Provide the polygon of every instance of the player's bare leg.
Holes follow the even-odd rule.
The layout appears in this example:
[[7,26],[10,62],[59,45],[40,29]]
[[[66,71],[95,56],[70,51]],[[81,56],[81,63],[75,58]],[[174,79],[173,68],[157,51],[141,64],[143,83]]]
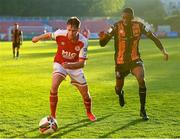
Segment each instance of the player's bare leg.
[[87,115],[90,121],[95,121],[96,119],[95,115],[92,113],[92,101],[88,90],[88,86],[87,85],[83,86],[80,86],[76,85],[76,86],[81,94],[83,99],[86,110]]
[[19,47],[17,47],[16,50],[16,58],[20,57],[19,56]]
[[123,107],[125,103],[124,96],[124,91],[122,90],[124,85],[124,78],[120,79],[117,78],[116,80],[116,84],[115,89],[116,93],[119,97],[119,103],[121,107]]
[[15,47],[12,47],[13,53],[13,58],[15,58]]
[[52,86],[50,92],[50,99],[49,97],[50,104],[51,116],[55,118],[56,118],[56,111],[58,100],[58,90],[60,83],[64,80],[64,76],[63,78],[59,73],[53,73],[52,82]]
[[139,94],[141,107],[140,110],[140,115],[144,120],[148,120],[149,118],[146,113],[145,107],[146,99],[146,88],[144,76],[144,70],[142,66],[137,66],[139,67],[135,67],[132,71],[133,74],[136,78],[138,82],[139,86]]

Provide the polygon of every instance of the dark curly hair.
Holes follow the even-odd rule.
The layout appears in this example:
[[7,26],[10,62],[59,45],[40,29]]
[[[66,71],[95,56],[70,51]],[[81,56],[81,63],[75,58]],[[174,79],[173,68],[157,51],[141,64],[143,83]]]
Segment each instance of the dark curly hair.
[[131,15],[132,16],[134,16],[134,10],[131,8],[125,8],[123,11],[123,13],[127,13]]

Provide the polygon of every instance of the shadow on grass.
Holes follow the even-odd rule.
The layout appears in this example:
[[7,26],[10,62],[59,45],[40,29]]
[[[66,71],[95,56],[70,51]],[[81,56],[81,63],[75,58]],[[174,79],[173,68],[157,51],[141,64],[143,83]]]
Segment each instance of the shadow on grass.
[[107,115],[105,116],[104,116],[100,118],[96,119],[98,120],[94,122],[89,121],[88,119],[84,119],[80,121],[68,124],[63,127],[58,128],[58,129],[54,134],[50,135],[41,135],[41,134],[38,136],[32,137],[35,138],[45,138],[43,137],[50,138],[59,138],[64,135],[68,134],[68,133],[73,131],[79,128],[84,127],[85,127],[94,123],[97,122],[101,121],[113,115]]
[[99,138],[107,138],[112,134],[113,134],[118,131],[125,129],[129,127],[137,124],[143,122],[147,122],[142,119],[137,119],[135,120],[134,120],[122,126],[107,133],[103,135],[99,136]]
[[37,128],[32,129],[28,131],[21,134],[16,135],[8,137],[9,138],[14,138],[21,137],[25,137],[26,134],[31,132],[38,131],[39,130],[38,126]]

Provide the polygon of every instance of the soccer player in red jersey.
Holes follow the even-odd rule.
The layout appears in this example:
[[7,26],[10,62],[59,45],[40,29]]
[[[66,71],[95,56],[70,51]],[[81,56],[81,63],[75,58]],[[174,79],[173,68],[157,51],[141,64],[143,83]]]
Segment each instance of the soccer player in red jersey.
[[86,110],[87,115],[90,121],[95,121],[96,119],[95,115],[92,113],[91,109],[92,105],[92,101],[89,92],[88,86],[82,69],[85,65],[85,60],[86,62],[87,56],[88,41],[80,32],[79,34],[80,28],[80,20],[76,17],[71,17],[67,22],[67,30],[58,30],[53,33],[48,33],[33,37],[31,41],[35,43],[40,40],[47,39],[51,39],[51,38],[55,39],[58,46],[56,56],[55,54],[54,60],[53,73],[52,82],[52,86],[50,92],[50,104],[51,116],[55,118],[56,118],[56,110],[58,99],[58,88],[63,80],[65,79],[67,75],[69,75],[71,79],[71,83],[77,87],[82,96]]
[[148,120],[149,118],[146,113],[145,107],[146,99],[146,88],[144,76],[144,70],[143,61],[141,60],[138,45],[142,34],[143,34],[152,40],[160,50],[164,56],[164,60],[168,60],[168,54],[158,38],[151,32],[148,26],[141,22],[135,20],[134,18],[134,14],[133,9],[129,8],[125,8],[123,11],[122,16],[122,20],[121,20],[114,24],[114,26],[109,29],[107,33],[101,32],[99,34],[100,40],[99,42],[101,46],[105,46],[114,35],[115,50],[115,54],[114,57],[115,61],[116,83],[115,89],[116,93],[119,97],[119,102],[121,107],[122,106],[123,107],[125,103],[124,96],[123,85],[124,87],[124,80],[127,75],[131,72],[136,78],[138,82],[139,86],[139,94],[141,107],[140,108],[140,115],[144,120]]

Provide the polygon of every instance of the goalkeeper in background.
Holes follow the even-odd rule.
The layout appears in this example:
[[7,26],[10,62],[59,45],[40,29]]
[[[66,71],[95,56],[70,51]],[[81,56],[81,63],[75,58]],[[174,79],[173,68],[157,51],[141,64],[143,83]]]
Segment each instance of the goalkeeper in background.
[[105,46],[114,35],[114,41],[115,53],[114,57],[115,61],[116,83],[115,89],[116,93],[119,97],[119,102],[122,107],[125,105],[124,94],[123,88],[124,84],[125,77],[130,73],[132,73],[136,78],[138,82],[139,87],[140,107],[140,115],[144,120],[148,120],[149,118],[147,114],[146,113],[145,105],[146,101],[146,86],[144,76],[144,67],[143,62],[140,57],[139,48],[139,40],[141,39],[141,35],[143,34],[152,40],[162,53],[164,57],[165,60],[168,60],[168,54],[165,49],[162,45],[160,41],[150,30],[145,24],[135,20],[134,16],[134,12],[133,9],[129,8],[125,8],[122,13],[122,20],[121,20],[114,24],[114,26],[109,29],[107,33],[101,32],[99,34],[100,39],[99,42],[101,46]]

